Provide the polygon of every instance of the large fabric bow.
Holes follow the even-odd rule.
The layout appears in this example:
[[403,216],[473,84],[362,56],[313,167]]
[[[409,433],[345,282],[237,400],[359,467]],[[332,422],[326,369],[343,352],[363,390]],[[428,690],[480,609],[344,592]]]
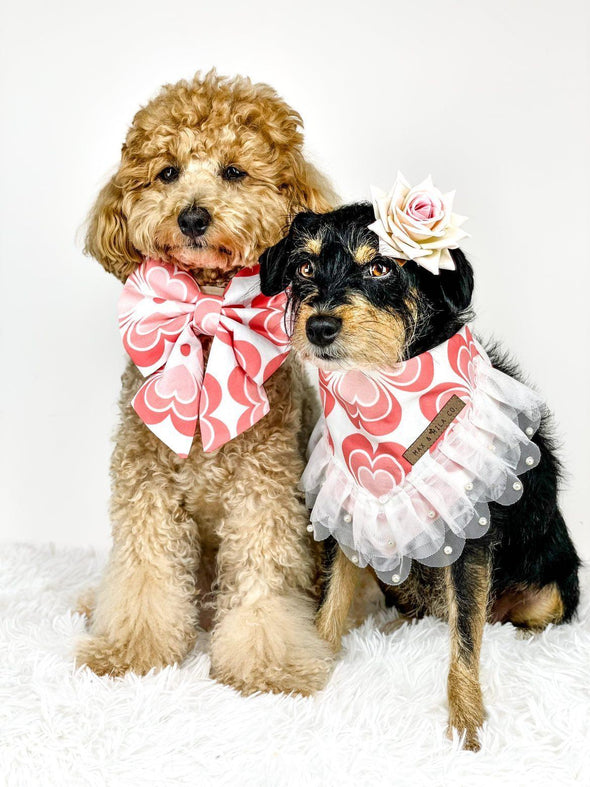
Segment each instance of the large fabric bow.
[[[220,295],[204,293],[189,273],[162,261],[146,260],[127,280],[119,301],[119,325],[125,349],[147,380],[134,397],[133,406],[141,419],[155,435],[181,457],[188,456],[198,422],[204,451],[213,451],[252,426],[268,412],[269,405],[263,384],[287,357],[289,339],[283,327],[286,298],[285,293],[269,298],[260,293],[258,268],[241,270]],[[213,337],[205,369],[201,336]]]

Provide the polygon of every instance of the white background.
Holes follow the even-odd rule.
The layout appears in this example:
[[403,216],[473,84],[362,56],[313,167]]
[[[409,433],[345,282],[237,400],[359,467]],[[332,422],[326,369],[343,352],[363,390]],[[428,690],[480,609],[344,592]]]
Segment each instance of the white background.
[[562,499],[568,523],[583,554],[590,559],[589,486],[589,274],[589,10],[584,0],[448,0],[280,3],[265,0],[98,2],[32,0],[13,4],[3,12],[1,148],[4,160],[0,171],[2,386],[0,537],[104,546],[108,541],[108,464],[123,356],[115,320],[119,283],[82,255],[79,229],[97,191],[118,160],[120,147],[133,113],[162,85],[215,65],[221,73],[244,73],[273,85],[305,118],[308,150],[347,200],[367,197],[371,182],[388,188],[399,167],[413,183],[430,172],[442,189],[457,188],[456,210],[470,216],[467,250],[476,269],[478,329],[506,341],[543,392],[554,412],[568,474]]

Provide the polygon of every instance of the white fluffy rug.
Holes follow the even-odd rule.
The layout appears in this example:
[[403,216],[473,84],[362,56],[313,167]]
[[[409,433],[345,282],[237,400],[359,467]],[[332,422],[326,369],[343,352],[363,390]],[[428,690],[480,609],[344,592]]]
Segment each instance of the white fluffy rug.
[[[97,579],[102,560],[89,550],[64,550],[27,545],[0,546],[0,783],[8,785],[248,785],[290,786],[399,785],[545,785],[590,784],[590,615],[587,580],[579,621],[524,641],[509,626],[486,627],[482,659],[482,682],[489,716],[484,729],[482,750],[477,754],[465,752],[445,738],[446,709],[445,688],[448,648],[446,625],[430,618],[386,636],[378,631],[374,617],[346,638],[343,652],[327,688],[315,698],[261,695],[245,698],[210,680],[206,642],[202,640],[184,665],[142,678],[108,679],[74,669],[72,655],[75,638],[83,629],[84,619],[71,611],[80,590]],[[393,613],[381,613],[380,624]]]

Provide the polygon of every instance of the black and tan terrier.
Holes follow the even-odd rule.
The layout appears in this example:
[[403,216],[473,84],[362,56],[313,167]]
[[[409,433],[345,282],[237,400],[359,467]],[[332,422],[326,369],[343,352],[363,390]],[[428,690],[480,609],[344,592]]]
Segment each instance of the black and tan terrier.
[[[411,358],[444,343],[472,319],[473,269],[460,249],[451,251],[456,271],[441,270],[438,277],[411,261],[402,266],[379,253],[378,237],[367,227],[374,219],[372,206],[363,202],[343,207],[326,214],[304,213],[297,215],[286,237],[261,257],[262,289],[268,296],[289,287],[292,340],[296,353],[322,369],[378,368]],[[511,507],[490,503],[491,526],[481,539],[467,541],[461,557],[447,568],[431,568],[414,561],[409,578],[398,587],[383,587],[389,605],[394,605],[406,620],[432,614],[448,620],[451,632],[451,655],[448,681],[449,727],[465,734],[465,748],[479,749],[478,731],[485,717],[479,678],[479,661],[484,622],[507,622],[533,633],[549,625],[566,622],[575,614],[579,599],[578,570],[580,562],[558,506],[559,463],[552,443],[547,415],[533,439],[542,453],[539,465],[528,472],[524,495]],[[321,634],[338,648],[360,570],[338,549],[333,549],[324,601],[316,620]],[[495,346],[489,352],[493,366],[518,380],[519,369]]]

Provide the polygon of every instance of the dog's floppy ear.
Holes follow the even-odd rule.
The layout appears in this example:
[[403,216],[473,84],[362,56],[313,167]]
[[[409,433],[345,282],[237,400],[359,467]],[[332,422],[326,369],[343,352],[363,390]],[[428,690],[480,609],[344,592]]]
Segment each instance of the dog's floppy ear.
[[455,271],[449,271],[443,270],[438,276],[442,276],[440,284],[442,289],[443,296],[452,309],[457,312],[461,312],[467,310],[471,305],[474,287],[474,279],[473,268],[460,248],[449,250],[455,264]]
[[261,292],[267,296],[273,296],[285,289],[291,282],[295,272],[296,264],[293,253],[294,245],[296,244],[299,233],[309,231],[317,222],[319,218],[318,214],[311,211],[304,211],[297,214],[292,221],[288,234],[279,242],[265,251],[259,258],[260,266]]
[[259,258],[260,264],[260,273],[261,291],[266,296],[272,296],[276,295],[286,288],[290,281],[290,277],[288,269],[289,265],[289,259],[292,247],[292,231],[290,230],[287,236],[276,244],[265,251]]
[[327,177],[320,172],[316,167],[304,158],[299,171],[295,192],[296,199],[300,208],[317,213],[329,212],[338,204],[339,199]]
[[438,275],[434,275],[420,266],[416,266],[415,274],[418,282],[419,290],[435,303],[441,303],[452,312],[458,314],[467,310],[471,304],[474,286],[474,279],[472,266],[460,248],[449,250],[455,265],[455,270],[440,270]]
[[103,187],[89,216],[85,245],[85,252],[99,261],[108,272],[112,273],[124,282],[134,269],[141,261],[141,255],[132,245],[129,240],[126,216],[123,207],[123,191],[115,182],[115,176]]
[[317,213],[324,213],[333,209],[340,201],[329,180],[315,166],[305,159],[301,151],[296,151],[292,158],[292,180],[284,186],[289,190],[290,211],[292,216],[301,211],[311,211]]

